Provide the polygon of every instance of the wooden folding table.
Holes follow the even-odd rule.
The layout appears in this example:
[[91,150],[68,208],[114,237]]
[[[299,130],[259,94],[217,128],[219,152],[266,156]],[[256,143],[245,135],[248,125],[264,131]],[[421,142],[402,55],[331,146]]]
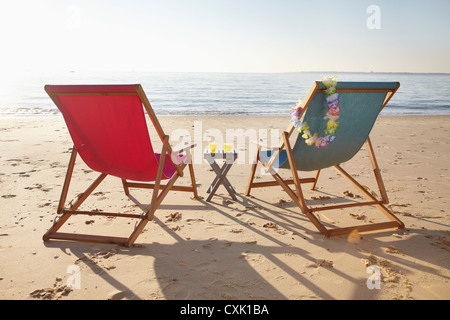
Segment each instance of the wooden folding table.
[[[226,177],[227,174],[231,168],[238,156],[238,153],[234,150],[230,152],[224,152],[224,150],[220,150],[217,152],[212,153],[208,148],[204,152],[204,157],[211,167],[216,174],[216,177],[208,188],[207,192],[209,195],[206,201],[210,201],[218,189],[220,185],[223,185],[233,200],[237,200],[235,194],[236,192],[229,181]],[[225,160],[221,168],[217,163],[216,160]]]

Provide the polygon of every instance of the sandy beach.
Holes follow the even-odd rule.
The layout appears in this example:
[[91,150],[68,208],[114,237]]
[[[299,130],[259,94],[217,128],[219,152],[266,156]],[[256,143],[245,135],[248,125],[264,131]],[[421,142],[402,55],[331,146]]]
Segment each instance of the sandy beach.
[[[181,137],[200,138],[203,143],[194,150],[194,166],[200,198],[195,201],[190,193],[170,192],[149,224],[131,248],[114,245],[57,241],[43,242],[42,237],[54,221],[72,144],[62,117],[42,118],[0,119],[0,299],[51,299],[74,300],[84,299],[231,300],[334,300],[358,299],[385,300],[429,299],[450,300],[450,221],[449,210],[450,162],[449,117],[380,117],[374,127],[371,137],[390,201],[389,208],[405,223],[404,230],[387,230],[361,234],[356,237],[324,238],[280,187],[255,189],[249,197],[244,195],[253,156],[251,140],[262,139],[272,145],[289,123],[289,117],[160,117],[162,127],[171,137],[172,145],[183,144]],[[209,137],[222,135],[225,141],[230,138],[239,152],[239,158],[227,176],[237,192],[237,201],[231,199],[222,185],[210,203],[206,202],[207,188],[216,175],[202,158],[202,150],[207,146]],[[97,188],[85,208],[109,211],[141,212],[136,202],[148,204],[151,196],[150,191],[131,189],[133,200],[124,195],[120,179],[109,177]],[[99,218],[81,216],[69,219],[67,231],[129,236],[135,223],[119,218]],[[317,191],[308,191],[307,196],[312,199],[331,193],[345,198],[356,192],[334,169],[323,171]],[[368,222],[380,212],[366,208],[321,215],[321,220],[332,225],[344,226],[353,225],[358,219]],[[371,189],[376,188],[366,150],[364,148],[345,168]],[[78,160],[69,196],[70,200],[84,190],[98,175]],[[370,266],[376,266],[380,275],[379,288],[369,286],[372,274]],[[261,181],[272,178],[259,171],[256,178]],[[188,175],[179,182],[189,184]],[[151,138],[158,146],[158,138]]]

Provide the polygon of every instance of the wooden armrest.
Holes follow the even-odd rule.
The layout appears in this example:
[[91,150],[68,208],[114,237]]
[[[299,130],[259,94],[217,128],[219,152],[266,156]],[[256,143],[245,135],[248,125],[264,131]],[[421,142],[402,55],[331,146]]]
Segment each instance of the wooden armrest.
[[177,154],[188,150],[193,148],[198,144],[194,143],[190,145],[188,145],[178,150],[173,150],[172,153],[177,153]]

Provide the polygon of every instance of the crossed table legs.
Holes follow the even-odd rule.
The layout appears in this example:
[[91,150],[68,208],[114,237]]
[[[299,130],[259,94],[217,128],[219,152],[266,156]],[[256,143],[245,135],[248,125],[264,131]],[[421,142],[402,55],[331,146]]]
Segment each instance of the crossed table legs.
[[[207,150],[204,153],[204,157],[210,165],[213,170],[216,174],[216,176],[214,180],[211,184],[207,191],[209,195],[206,201],[210,201],[216,192],[220,185],[223,185],[233,200],[237,200],[235,194],[236,192],[229,181],[226,177],[227,174],[231,168],[238,156],[238,154],[236,151],[230,152],[220,152],[212,153]],[[220,168],[216,161],[218,159],[225,159],[224,164]]]

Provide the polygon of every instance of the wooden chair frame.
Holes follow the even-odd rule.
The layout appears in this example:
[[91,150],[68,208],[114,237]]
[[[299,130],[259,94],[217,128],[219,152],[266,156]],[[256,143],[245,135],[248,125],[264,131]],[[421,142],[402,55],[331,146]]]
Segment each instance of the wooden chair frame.
[[[149,183],[133,182],[122,179],[123,187],[126,195],[130,194],[129,188],[138,188],[153,189],[151,201],[143,214],[129,214],[113,212],[89,211],[83,211],[77,210],[99,185],[106,178],[107,174],[101,173],[98,177],[75,201],[69,208],[66,208],[66,201],[78,153],[74,145],[71,155],[57,211],[61,216],[54,220],[53,226],[47,231],[43,237],[43,241],[56,240],[63,240],[87,242],[116,244],[129,247],[134,243],[149,221],[153,220],[155,212],[163,200],[170,190],[178,191],[193,192],[194,198],[198,198],[197,189],[193,166],[191,160],[190,150],[196,145],[191,145],[176,151],[173,151],[169,143],[169,136],[165,134],[141,86],[136,84],[137,92],[162,142],[162,146],[157,175],[154,183]],[[80,215],[97,216],[130,218],[140,220],[129,237],[120,237],[67,233],[57,232],[72,215]],[[166,156],[169,155],[173,157],[177,154],[186,152],[186,161],[181,164],[174,163],[176,171],[166,184],[161,184],[161,179]],[[183,171],[188,165],[192,186],[176,186],[175,183],[179,177],[183,177]],[[54,102],[58,106],[57,100],[49,93]],[[104,95],[106,93],[97,93]]]
[[[260,158],[261,145],[257,146],[256,156],[251,168],[251,171],[246,191],[246,196],[249,196],[252,188],[281,186],[284,190],[306,216],[323,235],[330,237],[349,234],[355,231],[360,232],[364,232],[392,228],[404,228],[403,222],[396,217],[385,205],[389,203],[387,194],[371,142],[370,137],[367,138],[366,144],[376,182],[381,196],[381,200],[377,199],[369,192],[338,164],[333,167],[347,180],[368,200],[364,202],[316,207],[308,206],[304,197],[301,185],[307,183],[312,183],[311,190],[315,189],[321,170],[316,171],[315,177],[309,178],[300,178],[296,166],[289,139],[294,130],[294,126],[290,125],[288,129],[282,133],[282,139],[278,147],[270,148],[274,151],[269,161]],[[359,206],[374,206],[391,221],[346,227],[327,229],[323,223],[318,219],[314,213],[327,210],[351,208]],[[293,178],[285,181],[277,172],[273,166],[279,154],[285,147],[290,167],[290,170]],[[275,180],[267,182],[253,182],[258,163],[262,164]],[[319,90],[320,82],[316,82],[314,86],[309,91],[305,100],[302,113],[306,111],[309,104],[315,93],[324,90]],[[385,100],[380,111],[382,110],[399,88],[399,83],[396,88],[388,92]],[[381,90],[376,89],[370,90],[338,90],[341,92],[378,92]],[[291,189],[292,183],[295,187],[295,190]]]

